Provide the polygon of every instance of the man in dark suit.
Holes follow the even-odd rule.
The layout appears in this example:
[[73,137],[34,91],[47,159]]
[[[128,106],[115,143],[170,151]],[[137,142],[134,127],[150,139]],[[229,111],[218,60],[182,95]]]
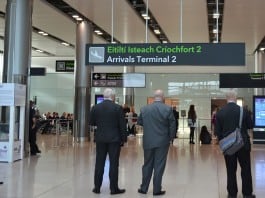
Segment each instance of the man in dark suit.
[[144,160],[144,164],[142,167],[142,183],[138,191],[139,193],[146,194],[148,190],[153,171],[154,171],[153,182],[153,195],[161,195],[165,194],[165,191],[162,191],[161,187],[162,181],[162,177],[165,169],[168,151],[170,143],[175,137],[176,129],[176,123],[171,107],[164,104],[164,94],[162,90],[156,90],[154,93],[154,102],[151,104],[143,107],[140,112],[137,123],[143,126],[143,138]]
[[175,105],[173,108],[173,114],[175,118],[176,122],[176,131],[175,138],[177,138],[177,135],[179,123],[179,111],[177,111],[177,107]]
[[115,98],[114,92],[111,88],[104,89],[104,101],[94,106],[91,111],[90,118],[90,124],[97,127],[95,134],[96,150],[96,159],[94,179],[94,185],[93,193],[99,194],[103,179],[105,160],[108,153],[110,163],[109,170],[110,186],[111,194],[120,194],[125,192],[125,189],[119,189],[118,184],[118,175],[119,159],[121,147],[127,139],[126,132],[126,127],[125,116],[123,110],[121,106],[113,102]]
[[[255,195],[252,194],[253,190],[252,182],[251,167],[250,153],[251,147],[249,137],[247,130],[252,127],[251,118],[244,108],[241,130],[242,135],[244,142],[244,147],[232,155],[224,155],[227,171],[227,189],[229,198],[236,198],[238,190],[237,185],[237,179],[236,175],[237,169],[237,160],[241,167],[242,188],[243,198],[255,198]],[[240,106],[236,105],[237,93],[235,89],[229,89],[226,93],[227,104],[221,109],[217,112],[216,116],[215,131],[217,135],[219,140],[220,140],[238,127],[240,114]]]

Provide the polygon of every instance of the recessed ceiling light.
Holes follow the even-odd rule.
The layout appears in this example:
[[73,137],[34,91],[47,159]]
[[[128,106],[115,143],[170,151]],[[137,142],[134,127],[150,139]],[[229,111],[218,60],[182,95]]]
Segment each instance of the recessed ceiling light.
[[42,31],[37,32],[40,34],[41,34],[45,33]]
[[212,33],[213,32],[214,33],[218,33],[218,30],[217,29],[213,29]]
[[160,30],[159,29],[155,29],[154,32],[156,34],[161,34]]
[[145,16],[144,18],[145,20],[149,20],[151,18],[149,16]]
[[263,51],[265,50],[265,47],[260,47],[260,50]]
[[73,18],[78,18],[80,16],[76,15],[72,15]]
[[41,35],[46,36],[48,35],[48,33],[44,33]]
[[39,49],[36,49],[37,52],[42,53],[43,53],[43,51]]
[[144,19],[149,20],[150,19],[150,15],[149,17],[146,13],[143,13],[141,14]]
[[71,45],[67,43],[65,43],[67,42],[63,42],[60,44],[67,46]]
[[213,15],[213,19],[214,18],[216,19],[220,17],[220,14],[218,13],[214,13]]
[[163,40],[162,43],[169,43],[165,40]]
[[76,18],[77,21],[81,21],[84,20],[80,17]]

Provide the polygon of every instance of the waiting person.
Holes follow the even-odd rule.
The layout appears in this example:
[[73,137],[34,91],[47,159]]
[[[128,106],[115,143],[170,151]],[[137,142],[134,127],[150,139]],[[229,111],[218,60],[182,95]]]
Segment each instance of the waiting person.
[[174,139],[176,131],[176,127],[175,120],[172,109],[168,106],[164,104],[164,94],[162,90],[156,90],[154,93],[154,102],[142,108],[141,109],[137,124],[143,126],[143,141],[144,159],[144,163],[142,167],[142,182],[138,191],[138,192],[142,194],[146,194],[148,190],[150,181],[153,173],[153,195],[163,195],[166,191],[162,190],[162,177],[165,169],[170,142]]
[[195,109],[195,107],[192,103],[192,105],[190,105],[188,113],[188,125],[190,128],[190,142],[188,143],[192,144],[195,144],[194,139],[194,134],[196,126],[196,121],[197,117]]
[[94,178],[94,185],[93,193],[99,194],[103,179],[105,163],[107,155],[108,153],[110,163],[109,170],[110,186],[111,194],[120,194],[125,192],[125,189],[120,189],[118,186],[118,176],[119,160],[121,147],[127,139],[126,130],[126,123],[123,108],[119,105],[114,103],[115,95],[113,90],[109,88],[106,88],[103,93],[104,101],[94,106],[91,111],[90,118],[90,125],[98,127],[95,133],[96,151],[96,158]]
[[179,126],[179,111],[177,111],[177,107],[175,105],[173,108],[173,112],[176,122],[176,131],[175,138],[177,138],[177,134]]
[[138,116],[136,112],[135,114],[135,110],[133,106],[132,108],[131,106],[130,111],[128,114],[128,125],[129,135],[135,136],[135,127],[137,120],[137,116]]
[[29,107],[30,105],[29,110],[29,130],[30,130],[33,124],[33,116],[35,116],[36,115],[35,106],[34,102],[31,100],[30,99]]
[[[244,141],[244,146],[238,151],[232,155],[224,155],[226,165],[227,175],[227,189],[229,198],[236,198],[238,193],[237,180],[236,171],[237,173],[237,160],[239,163],[241,168],[242,188],[243,198],[255,198],[256,196],[252,194],[253,190],[252,182],[251,167],[250,153],[251,149],[250,139],[247,130],[251,128],[251,119],[248,112],[244,108],[243,113],[241,131],[242,137]],[[227,104],[223,108],[218,111],[216,115],[216,119],[215,130],[219,140],[220,140],[229,134],[226,132],[231,132],[235,130],[238,126],[240,114],[240,106],[236,104],[237,94],[236,90],[230,88],[226,93]]]
[[199,137],[201,144],[211,144],[211,139],[212,141],[211,135],[208,130],[206,126],[205,125],[201,127],[200,137]]
[[29,136],[30,150],[30,154],[33,156],[37,154],[37,153],[41,153],[41,151],[39,149],[37,144],[36,143],[36,135],[38,130],[38,126],[37,122],[38,120],[38,116],[36,115],[34,115],[32,119],[32,126],[30,127]]
[[213,132],[214,136],[216,136],[214,127],[216,122],[216,114],[219,109],[220,108],[216,106],[213,111],[212,114],[211,118],[211,122],[212,132]]

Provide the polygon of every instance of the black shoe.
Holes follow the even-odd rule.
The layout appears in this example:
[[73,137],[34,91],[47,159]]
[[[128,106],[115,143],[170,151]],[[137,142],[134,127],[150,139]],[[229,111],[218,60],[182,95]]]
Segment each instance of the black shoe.
[[235,196],[229,195],[228,195],[227,198],[237,198],[236,194]]
[[31,156],[36,156],[36,153],[31,153]]
[[100,194],[100,190],[96,188],[95,188],[91,191],[94,192],[96,194]]
[[190,143],[195,144],[195,142],[193,141]]
[[111,191],[110,195],[111,194],[112,195],[125,193],[126,190],[124,189],[118,189]]
[[39,150],[35,153],[41,153],[41,151]]
[[142,189],[138,189],[138,193],[144,194],[148,193],[142,190]]
[[160,191],[152,194],[155,196],[159,195],[163,195],[167,192],[165,191]]
[[243,198],[255,198],[257,197],[253,194],[251,195],[243,195]]
[[4,184],[4,182],[2,181],[0,181],[0,185]]

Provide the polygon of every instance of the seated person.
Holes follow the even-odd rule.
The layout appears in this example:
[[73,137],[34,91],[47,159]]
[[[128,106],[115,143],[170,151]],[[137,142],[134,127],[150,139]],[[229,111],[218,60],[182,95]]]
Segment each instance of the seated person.
[[211,135],[208,130],[206,126],[205,125],[201,127],[200,138],[199,136],[201,143],[202,144],[211,144],[211,139],[212,141]]

